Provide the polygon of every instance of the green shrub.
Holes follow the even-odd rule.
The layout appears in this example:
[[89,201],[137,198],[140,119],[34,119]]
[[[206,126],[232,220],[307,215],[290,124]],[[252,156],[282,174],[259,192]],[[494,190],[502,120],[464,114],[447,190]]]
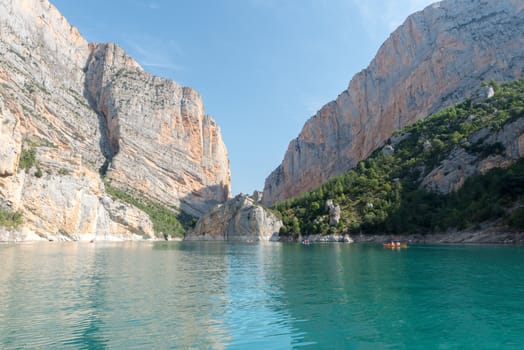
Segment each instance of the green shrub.
[[21,152],[19,163],[19,169],[24,169],[26,172],[36,164],[36,150],[33,146],[29,148],[23,148]]
[[0,207],[0,226],[10,228],[15,228],[22,224],[23,222],[23,217],[21,212],[17,211],[13,211]]
[[524,207],[521,207],[514,210],[508,222],[510,227],[521,229],[524,229]]
[[128,192],[112,186],[108,181],[105,181],[105,186],[106,192],[114,198],[135,206],[145,212],[150,218],[153,224],[155,232],[158,234],[162,233],[169,236],[183,237],[186,231],[194,226],[197,219],[183,212],[173,208],[169,208],[161,204],[145,198],[145,197],[133,195]]

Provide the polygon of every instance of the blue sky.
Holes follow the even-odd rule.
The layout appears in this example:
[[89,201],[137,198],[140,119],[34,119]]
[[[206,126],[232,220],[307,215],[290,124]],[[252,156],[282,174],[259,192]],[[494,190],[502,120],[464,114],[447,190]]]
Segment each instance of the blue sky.
[[290,140],[297,136],[306,120],[345,89],[353,75],[367,66],[384,40],[411,13],[422,9],[434,1],[427,0],[176,0],[50,0],[89,42],[114,42],[122,47],[141,64],[146,71],[194,88],[203,96],[206,112],[214,117],[220,125],[230,158],[233,193],[250,193],[256,189],[263,189],[265,178],[282,160]]

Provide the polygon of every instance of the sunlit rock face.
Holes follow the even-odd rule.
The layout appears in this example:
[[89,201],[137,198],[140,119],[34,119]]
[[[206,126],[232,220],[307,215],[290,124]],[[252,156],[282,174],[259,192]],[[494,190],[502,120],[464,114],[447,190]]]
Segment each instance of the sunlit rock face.
[[459,190],[464,184],[468,177],[485,173],[494,168],[507,168],[524,156],[524,118],[520,118],[515,121],[507,124],[502,129],[495,132],[489,127],[481,129],[468,138],[467,143],[474,144],[481,141],[484,146],[497,145],[501,148],[500,152],[484,157],[479,154],[472,154],[462,147],[458,147],[434,169],[424,177],[421,186],[427,190],[439,192],[445,194]]
[[276,241],[279,237],[279,231],[282,225],[281,220],[268,210],[256,202],[253,198],[246,195],[239,195],[222,204],[217,206],[208,213],[199,219],[194,229],[186,235],[185,240],[239,241]]
[[180,86],[173,81],[157,77],[143,71],[141,67],[119,47],[113,44],[92,44],[90,48],[90,54],[86,69],[86,91],[96,110],[100,112],[104,126],[103,147],[107,160],[107,176],[115,186],[139,192],[167,205],[174,205],[195,216],[199,216],[206,212],[214,205],[230,198],[230,174],[226,148],[221,136],[220,128],[212,118],[205,114],[202,99],[194,89]]
[[[132,239],[153,237],[155,233],[147,215],[130,205],[109,199],[101,179],[101,173],[114,186],[133,194],[181,209],[192,215],[199,216],[230,197],[230,174],[226,148],[222,139],[220,129],[214,120],[205,114],[201,97],[192,89],[145,72],[135,60],[114,44],[89,44],[47,0],[0,0],[0,150],[0,207],[22,211],[25,223],[15,231],[10,230],[7,239],[93,239],[97,232],[102,232],[101,239]],[[27,168],[28,151],[34,159]]]
[[481,0],[450,0],[436,3],[412,15],[385,41],[368,67],[353,77],[347,90],[343,91],[336,99],[322,107],[304,126],[298,137],[290,142],[283,161],[266,179],[263,197],[263,202],[267,204],[294,196],[314,188],[331,177],[350,169],[388,139],[393,132],[440,109],[477,93],[482,81],[505,81],[523,77],[524,61],[524,2],[512,0],[491,1]]

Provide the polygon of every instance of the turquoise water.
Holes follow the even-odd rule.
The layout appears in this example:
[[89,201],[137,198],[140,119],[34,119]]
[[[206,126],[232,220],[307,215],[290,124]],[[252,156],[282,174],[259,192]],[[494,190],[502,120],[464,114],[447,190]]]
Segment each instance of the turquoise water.
[[273,349],[305,348],[374,349],[384,348],[467,349],[520,348],[524,347],[524,247],[484,246],[416,246],[400,251],[389,250],[377,245],[355,245],[333,244],[304,246],[295,244],[235,244],[170,242],[140,243],[76,243],[0,244],[0,349],[29,348],[89,348],[132,349],[136,348]]

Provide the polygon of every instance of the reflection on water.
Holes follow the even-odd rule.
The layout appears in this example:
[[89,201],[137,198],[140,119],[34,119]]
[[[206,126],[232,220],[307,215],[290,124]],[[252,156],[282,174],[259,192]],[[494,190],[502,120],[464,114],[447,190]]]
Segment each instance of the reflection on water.
[[83,243],[9,245],[0,248],[2,267],[0,273],[0,347],[93,348],[136,348],[168,346],[181,348],[194,347],[215,349],[241,347],[250,339],[261,344],[281,344],[287,348],[291,342],[289,332],[282,323],[285,316],[281,308],[274,306],[279,291],[278,287],[279,245],[228,245],[220,243],[178,243],[168,242],[116,244],[103,242],[93,244]]
[[425,348],[445,347],[450,348],[518,348],[524,335],[524,247],[414,247],[400,251],[385,250],[379,246],[331,244],[306,246],[291,244],[228,244],[212,242],[187,242],[121,243],[98,242],[94,243],[67,243],[9,244],[0,246],[0,349],[29,348],[209,348],[216,349],[363,348],[403,347],[407,344]]
[[293,330],[289,325],[289,316],[280,301],[281,292],[280,285],[283,279],[280,272],[281,260],[281,246],[277,244],[255,244],[254,245],[236,244],[228,245],[227,292],[229,302],[223,319],[230,327],[231,340],[228,347],[241,349],[252,348],[280,348],[284,349],[289,348],[292,341]]
[[425,348],[520,348],[524,334],[524,305],[521,301],[524,296],[524,247],[440,246],[422,246],[400,251],[386,250],[377,245],[315,245],[307,248],[289,245],[284,251],[286,263],[282,265],[283,282],[281,287],[291,322],[304,336],[301,340],[302,345],[309,344],[311,348],[402,348],[406,347]]

